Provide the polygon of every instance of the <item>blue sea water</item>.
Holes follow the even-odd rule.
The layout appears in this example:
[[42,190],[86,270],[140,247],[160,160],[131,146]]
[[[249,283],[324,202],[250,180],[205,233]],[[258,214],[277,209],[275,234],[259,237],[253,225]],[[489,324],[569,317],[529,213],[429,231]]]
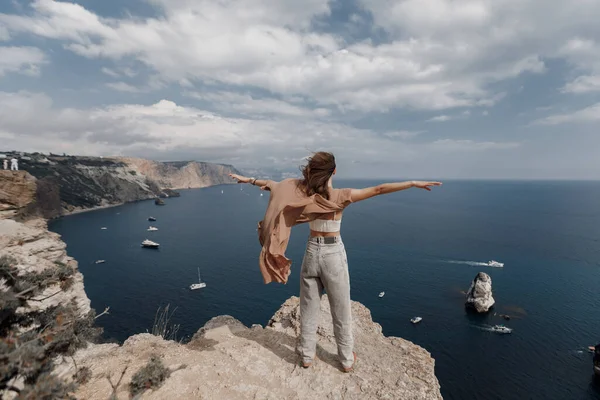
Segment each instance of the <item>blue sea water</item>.
[[[402,337],[426,348],[436,360],[436,371],[444,399],[600,399],[600,382],[592,376],[592,356],[585,348],[600,341],[600,182],[558,182],[450,181],[430,192],[414,189],[350,205],[344,214],[342,234],[348,255],[353,298],[370,308],[374,320],[382,325],[385,335]],[[110,305],[110,314],[99,319],[107,337],[121,341],[131,335],[151,329],[157,308],[169,304],[176,309],[172,321],[181,325],[180,335],[190,336],[214,315],[231,314],[246,324],[265,323],[289,296],[298,295],[299,271],[308,232],[307,226],[295,226],[287,254],[294,262],[289,283],[264,285],[257,264],[259,249],[255,225],[264,213],[269,196],[250,186],[221,186],[197,190],[184,190],[181,197],[168,199],[164,208],[147,201],[70,216],[51,222],[50,229],[61,234],[84,275],[86,291],[98,313]],[[497,314],[511,314],[510,322],[493,315],[477,316],[464,312],[464,294],[475,275],[482,270],[492,277]],[[485,328],[500,322],[514,329],[512,335],[498,335]],[[366,181],[335,181],[336,187],[363,187],[378,183]],[[197,281],[197,266],[208,286],[200,291],[190,291],[187,286]],[[142,249],[139,243],[147,237],[160,243],[160,250]],[[492,268],[479,264],[492,259],[506,263],[504,268]],[[413,326],[408,320],[416,315],[423,317],[422,323]],[[149,223],[158,227],[159,232],[146,232]],[[106,264],[93,264],[96,259],[106,259]],[[151,214],[158,222],[146,221]]]

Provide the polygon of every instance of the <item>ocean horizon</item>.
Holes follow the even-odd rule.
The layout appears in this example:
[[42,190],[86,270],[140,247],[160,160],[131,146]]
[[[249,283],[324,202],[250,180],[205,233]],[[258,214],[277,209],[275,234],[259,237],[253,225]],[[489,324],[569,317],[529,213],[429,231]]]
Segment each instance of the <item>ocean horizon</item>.
[[[382,325],[384,335],[402,337],[427,349],[436,361],[436,372],[444,399],[595,399],[600,397],[600,382],[593,377],[592,356],[585,348],[600,342],[600,294],[600,181],[443,179],[444,185],[430,192],[412,189],[349,205],[343,216],[342,236],[348,254],[352,298],[370,308],[374,321]],[[180,339],[189,338],[213,316],[228,314],[249,325],[256,323],[264,325],[286,299],[299,294],[299,271],[308,232],[306,224],[294,228],[287,253],[293,262],[289,284],[263,284],[258,265],[259,248],[255,225],[263,217],[269,194],[249,185],[224,185],[181,191],[181,197],[166,199],[166,207],[157,207],[149,200],[67,216],[50,222],[50,229],[61,234],[84,277],[86,292],[98,313],[110,305],[111,312],[97,321],[105,330],[105,339],[121,342],[131,335],[151,330],[157,308],[169,304],[173,312],[172,323],[180,325]],[[478,271],[490,274],[496,305],[490,313],[481,316],[465,312],[464,294]],[[361,187],[388,181],[364,179],[344,180],[334,180],[335,187]],[[490,326],[503,322],[514,330],[509,336],[490,332]],[[196,282],[199,267],[207,287],[198,291],[189,291],[189,284]],[[139,243],[147,238],[162,244],[158,252],[141,248]],[[504,268],[492,268],[484,264],[491,259],[505,263]],[[415,315],[424,319],[417,326],[409,323]],[[158,232],[146,232],[149,225],[158,226]],[[510,314],[510,321],[505,321],[497,314]],[[106,264],[94,264],[97,259],[106,259]],[[149,215],[157,218],[157,222],[148,222]]]

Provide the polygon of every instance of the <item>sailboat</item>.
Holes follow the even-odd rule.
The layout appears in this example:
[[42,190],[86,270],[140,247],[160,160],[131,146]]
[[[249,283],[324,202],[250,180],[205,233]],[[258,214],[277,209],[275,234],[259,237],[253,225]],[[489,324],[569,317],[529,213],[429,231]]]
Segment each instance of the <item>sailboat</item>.
[[198,273],[199,283],[195,283],[191,285],[190,284],[190,289],[193,290],[204,288],[206,287],[206,283],[202,282],[201,280],[199,268],[198,266]]

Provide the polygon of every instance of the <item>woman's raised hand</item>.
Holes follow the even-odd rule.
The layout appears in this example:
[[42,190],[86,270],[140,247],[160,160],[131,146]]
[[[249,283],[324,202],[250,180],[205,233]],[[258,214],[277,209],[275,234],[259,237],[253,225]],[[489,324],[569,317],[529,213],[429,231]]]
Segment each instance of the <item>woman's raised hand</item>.
[[250,178],[245,177],[237,174],[229,174],[229,176],[233,179],[237,181],[237,183],[248,183],[250,182]]
[[428,191],[431,191],[431,186],[441,186],[442,184],[441,182],[429,181],[414,181],[413,183],[414,187],[424,189]]

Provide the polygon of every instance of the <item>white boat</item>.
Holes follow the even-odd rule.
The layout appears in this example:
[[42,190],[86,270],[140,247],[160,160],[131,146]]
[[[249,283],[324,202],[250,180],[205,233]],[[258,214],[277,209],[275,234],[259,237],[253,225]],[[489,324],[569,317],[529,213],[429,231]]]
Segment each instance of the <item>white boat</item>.
[[148,221],[156,221],[156,218],[151,216],[149,218],[148,216]]
[[490,329],[494,332],[500,333],[507,334],[512,332],[512,329],[500,324],[501,325],[495,325]]
[[422,317],[418,317],[419,316],[415,317],[412,317],[410,321],[414,324],[419,323],[422,319]]
[[159,246],[159,244],[155,242],[151,241],[147,239],[143,241],[141,245],[142,247],[153,248],[158,248]]
[[201,280],[199,268],[198,269],[198,273],[199,283],[197,283],[190,285],[190,289],[193,290],[204,288],[207,286],[206,283],[202,282]]
[[103,230],[107,230],[107,227],[102,227],[99,229]]
[[98,260],[94,262],[96,263],[94,264],[100,264],[105,263],[105,260]]
[[380,298],[384,297],[385,293],[386,292],[380,292],[379,295]]
[[158,231],[158,228],[151,226],[146,230],[149,231]]
[[489,262],[488,260],[488,266],[493,267],[504,267],[504,263],[500,263],[500,262],[494,260],[490,260]]
[[221,194],[225,193],[223,192],[225,191],[221,190]]
[[263,195],[263,193],[260,193],[261,198]]

